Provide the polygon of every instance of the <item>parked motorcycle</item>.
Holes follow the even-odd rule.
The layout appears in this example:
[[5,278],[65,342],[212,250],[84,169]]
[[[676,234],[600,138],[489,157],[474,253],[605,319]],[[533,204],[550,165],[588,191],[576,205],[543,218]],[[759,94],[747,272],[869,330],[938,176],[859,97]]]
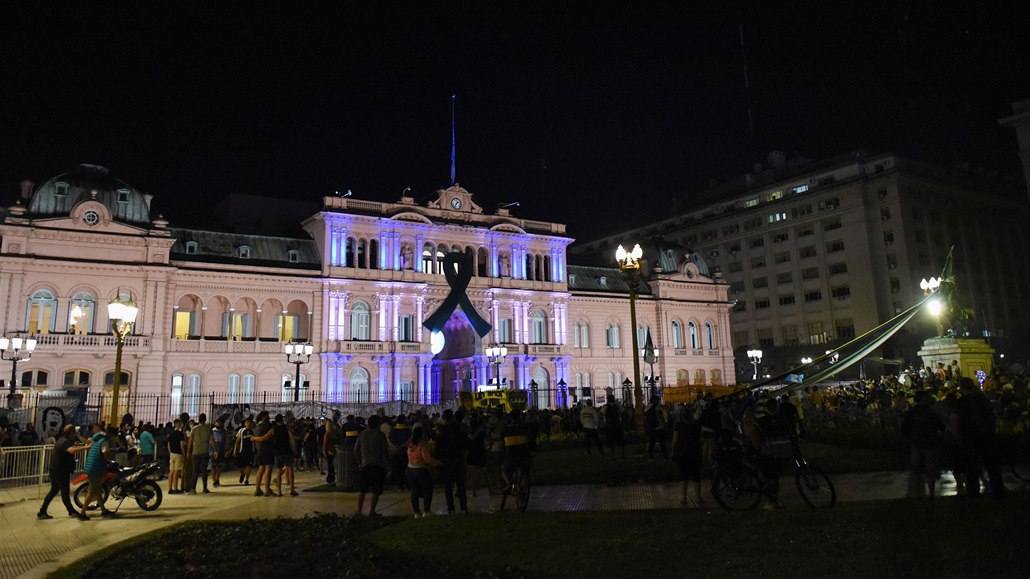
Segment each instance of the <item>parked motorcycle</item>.
[[[118,505],[112,510],[117,511],[125,499],[130,498],[134,499],[141,509],[148,511],[155,511],[160,505],[164,496],[159,485],[148,477],[158,471],[160,465],[156,462],[141,464],[135,467],[121,468],[116,462],[109,462],[103,478],[103,491],[102,500],[105,504],[110,497],[118,500]],[[74,502],[77,508],[81,509],[89,495],[89,486],[87,474],[82,474],[72,482],[79,485],[74,492]],[[90,508],[98,508],[99,504]]]

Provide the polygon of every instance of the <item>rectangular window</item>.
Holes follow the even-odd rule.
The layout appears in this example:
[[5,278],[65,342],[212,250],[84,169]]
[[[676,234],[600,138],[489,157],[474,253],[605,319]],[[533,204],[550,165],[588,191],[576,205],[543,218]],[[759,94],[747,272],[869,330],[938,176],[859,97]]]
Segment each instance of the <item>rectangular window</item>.
[[774,346],[774,341],[771,329],[767,328],[757,329],[757,337],[758,345],[764,347],[770,347]]
[[789,252],[782,252],[774,255],[774,262],[778,264],[783,263],[787,263],[791,261],[791,256]]
[[880,212],[882,221],[889,221],[891,218],[891,213],[889,208],[881,208]]
[[807,324],[810,344],[823,344],[826,340],[822,322],[811,322]]
[[761,257],[756,257],[752,259],[750,263],[752,269],[762,268],[766,266],[766,261],[764,256],[759,256]]
[[838,198],[832,198],[818,202],[818,207],[820,211],[827,211],[836,209],[839,204]]
[[804,184],[793,187],[791,190],[793,194],[798,194],[803,193],[808,191],[808,186],[807,184]]
[[730,293],[731,295],[743,293],[745,288],[743,281],[735,281],[730,284]]
[[798,330],[796,325],[787,325],[782,327],[783,341],[784,345],[789,346],[794,346],[799,345],[799,339]]
[[806,258],[813,257],[817,255],[817,251],[815,246],[808,246],[799,248],[799,256],[802,258]]
[[783,212],[777,212],[768,215],[768,223],[774,223],[786,220],[787,218],[787,213]]
[[752,218],[744,221],[744,227],[745,231],[752,230],[758,228],[762,226],[762,222],[761,218]]
[[276,333],[280,341],[287,342],[296,341],[299,336],[299,316],[293,315],[279,315],[276,320]]
[[735,346],[742,346],[747,345],[750,341],[750,335],[748,331],[745,330],[741,331],[737,331],[733,333],[733,340]]
[[506,318],[502,318],[499,320],[498,335],[499,342],[503,344],[509,344],[513,343],[512,336],[512,324],[511,319]]
[[891,292],[896,293],[900,292],[900,282],[898,279],[892,278],[889,283],[890,283]]
[[742,263],[738,261],[739,262],[732,262],[728,264],[728,271],[731,272],[738,272],[742,270]]
[[747,302],[742,300],[737,301],[731,311],[734,312],[743,312],[747,311]]
[[898,263],[896,254],[887,254],[886,258],[888,269],[892,270],[896,269]]
[[793,294],[789,295],[779,296],[779,304],[782,306],[793,305],[796,301],[795,296]]
[[723,235],[727,235],[739,232],[740,228],[739,224],[734,224],[723,227],[722,232]]
[[792,283],[792,272],[784,272],[777,274],[776,279],[777,285],[784,285]]
[[832,297],[838,300],[844,301],[850,298],[850,286],[839,286],[831,289],[831,293]]
[[810,236],[814,234],[814,227],[809,226],[799,229],[797,234],[798,238]]
[[827,221],[823,223],[823,231],[830,231],[842,228],[842,224],[840,219],[834,219],[836,220]]
[[834,275],[847,273],[848,270],[846,262],[841,262],[828,265],[828,271],[830,275]]
[[832,253],[842,251],[844,250],[844,243],[841,239],[836,241],[828,242],[826,245],[826,249],[827,253]]
[[767,201],[775,201],[783,198],[783,190],[778,190],[773,192],[772,192],[767,195]]
[[764,238],[758,237],[760,238],[755,238],[751,240],[750,241],[749,245],[751,248],[755,248],[764,246]]
[[781,233],[773,234],[772,239],[773,243],[777,244],[779,243],[783,243],[789,240],[789,234],[786,232],[779,232]]
[[794,218],[805,216],[812,214],[812,204],[806,204],[792,208],[791,213]]
[[752,279],[752,284],[753,289],[764,288],[768,286],[767,278],[763,276],[764,277],[758,277]]
[[755,309],[758,310],[762,309],[766,309],[770,307],[770,299],[760,299],[755,301]]
[[753,199],[745,200],[744,203],[744,207],[754,207],[758,205],[759,203],[759,199],[757,198],[751,198]]
[[820,277],[818,268],[806,268],[802,270],[802,279],[806,280],[811,279],[816,279]]
[[402,342],[415,342],[415,317],[412,313],[399,316],[398,321],[398,340]]
[[175,338],[179,340],[186,340],[191,335],[195,334],[194,325],[195,316],[193,311],[177,311],[175,313]]
[[804,298],[805,302],[810,302],[821,301],[822,297],[821,290],[816,290],[814,291],[809,291],[804,294]]
[[886,231],[883,233],[883,237],[885,245],[889,247],[893,245],[894,241],[894,235],[892,231]]
[[855,337],[855,330],[853,320],[849,319],[840,319],[835,321],[835,331],[838,339],[850,339]]

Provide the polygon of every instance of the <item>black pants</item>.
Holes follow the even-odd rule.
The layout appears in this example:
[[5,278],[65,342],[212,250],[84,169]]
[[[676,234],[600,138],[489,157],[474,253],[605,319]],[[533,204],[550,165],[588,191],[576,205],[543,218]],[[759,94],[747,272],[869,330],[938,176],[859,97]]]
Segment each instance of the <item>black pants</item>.
[[202,480],[204,489],[208,489],[208,474],[209,454],[192,455],[192,464],[193,468],[191,474],[191,479],[188,489],[195,491],[198,478]]
[[336,473],[334,465],[335,454],[327,454],[325,457],[325,461],[327,468],[327,473],[326,482],[331,484],[336,482]]
[[996,441],[991,440],[966,443],[962,446],[961,451],[964,457],[964,474],[966,481],[966,491],[968,496],[978,496],[981,490],[980,479],[981,469],[986,471],[993,496],[1002,496],[1006,492],[1000,467]]
[[51,487],[42,504],[39,512],[46,513],[51,502],[59,492],[61,495],[62,501],[66,508],[69,514],[75,514],[76,510],[72,504],[70,497],[70,473],[56,473],[50,472]]
[[[430,512],[433,492],[433,486],[432,477],[429,469],[423,468],[409,468],[406,469],[406,475],[410,489],[410,499],[413,511],[416,515],[425,512]],[[422,509],[419,508],[419,499],[422,499]]]
[[445,499],[447,506],[448,512],[454,512],[455,508],[454,497],[455,484],[456,484],[460,508],[463,512],[467,512],[466,470],[464,456],[459,460],[445,462],[441,471],[441,476],[445,491]]
[[654,451],[656,441],[660,446],[663,458],[668,458],[666,444],[665,429],[653,429],[647,432],[648,440],[648,449],[649,457],[653,459]]
[[586,450],[587,454],[591,454],[591,441],[595,442],[602,455],[605,454],[598,432],[597,428],[584,428]]

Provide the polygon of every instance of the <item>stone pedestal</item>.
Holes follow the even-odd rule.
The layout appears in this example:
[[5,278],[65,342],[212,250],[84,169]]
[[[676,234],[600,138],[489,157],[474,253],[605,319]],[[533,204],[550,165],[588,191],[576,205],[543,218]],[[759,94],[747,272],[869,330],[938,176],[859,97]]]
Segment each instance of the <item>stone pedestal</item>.
[[975,378],[976,371],[983,370],[989,374],[993,367],[994,348],[981,339],[977,339],[946,337],[934,337],[924,341],[922,349],[916,353],[922,358],[923,367],[929,366],[936,369],[938,363],[942,363],[946,366],[957,359],[963,377]]

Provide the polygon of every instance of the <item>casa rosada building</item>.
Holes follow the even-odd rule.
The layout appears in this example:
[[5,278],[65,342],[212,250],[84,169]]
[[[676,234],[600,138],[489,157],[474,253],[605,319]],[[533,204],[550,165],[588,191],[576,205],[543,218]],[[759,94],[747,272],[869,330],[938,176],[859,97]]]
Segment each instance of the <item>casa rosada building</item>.
[[[0,226],[0,316],[5,336],[35,336],[35,355],[17,366],[20,385],[38,390],[110,391],[114,381],[116,340],[107,317],[107,303],[121,295],[138,303],[139,315],[123,346],[122,382],[131,392],[170,395],[172,416],[198,396],[215,393],[241,403],[271,396],[291,400],[295,367],[284,357],[284,343],[309,342],[315,354],[300,368],[309,388],[299,396],[339,402],[373,403],[403,400],[418,403],[446,402],[500,377],[505,386],[536,391],[536,407],[573,404],[584,397],[629,397],[621,383],[633,375],[629,291],[613,258],[610,269],[566,264],[567,247],[573,242],[562,224],[518,218],[503,209],[488,215],[459,184],[442,190],[424,207],[408,196],[393,203],[325,196],[322,209],[302,222],[309,239],[182,229],[150,214],[150,198],[95,165],[84,165],[37,186],[27,181]],[[658,248],[641,260],[644,275],[636,305],[640,345],[649,331],[659,357],[653,369],[660,385],[724,385],[734,377],[727,285],[711,274],[701,257],[673,248]],[[423,325],[453,293],[460,303],[443,323],[441,348],[433,347],[430,330]],[[445,273],[445,255],[462,253],[462,275]],[[508,353],[498,367],[485,352],[491,346],[504,345]],[[487,323],[483,337],[468,319],[479,317]],[[651,375],[651,368],[642,362],[641,373]]]

